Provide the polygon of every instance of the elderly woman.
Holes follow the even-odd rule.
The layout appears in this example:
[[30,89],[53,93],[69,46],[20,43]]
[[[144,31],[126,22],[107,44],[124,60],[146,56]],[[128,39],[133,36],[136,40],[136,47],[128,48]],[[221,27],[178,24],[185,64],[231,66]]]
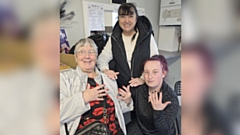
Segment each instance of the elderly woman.
[[131,97],[131,93],[128,87],[123,87],[123,89],[118,89],[116,81],[109,79],[106,75],[102,73],[95,67],[97,60],[97,47],[91,39],[86,38],[80,40],[77,44],[75,50],[75,58],[78,65],[75,70],[65,71],[60,74],[60,118],[61,134],[69,133],[70,135],[74,134],[89,124],[95,121],[99,121],[105,124],[112,135],[121,135],[126,134],[125,122],[124,121],[123,113],[133,110],[133,102]]
[[145,84],[135,88],[131,88],[132,95],[134,102],[134,111],[136,118],[131,121],[127,126],[127,133],[130,135],[174,135],[175,133],[174,121],[176,117],[178,112],[179,104],[176,94],[174,92],[163,79],[166,75],[168,71],[167,63],[165,58],[161,55],[156,55],[147,59],[144,64],[144,69],[143,73],[145,81]]

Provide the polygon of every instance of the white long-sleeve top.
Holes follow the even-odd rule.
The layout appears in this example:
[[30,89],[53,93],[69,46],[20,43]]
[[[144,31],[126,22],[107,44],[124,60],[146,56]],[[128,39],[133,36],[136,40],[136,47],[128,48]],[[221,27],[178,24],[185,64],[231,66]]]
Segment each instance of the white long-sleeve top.
[[[100,70],[102,71],[106,69],[109,69],[109,65],[107,64],[113,59],[112,48],[111,39],[110,37],[106,45],[102,51],[103,52],[99,55],[97,64]],[[132,36],[126,36],[123,34],[122,33],[122,38],[123,40],[126,53],[128,64],[131,70],[131,64],[132,54],[134,50],[137,40],[139,33],[137,32],[135,37],[133,41],[132,40]],[[155,41],[153,36],[151,34],[150,45],[150,57],[154,55],[155,55],[159,54],[157,45]]]

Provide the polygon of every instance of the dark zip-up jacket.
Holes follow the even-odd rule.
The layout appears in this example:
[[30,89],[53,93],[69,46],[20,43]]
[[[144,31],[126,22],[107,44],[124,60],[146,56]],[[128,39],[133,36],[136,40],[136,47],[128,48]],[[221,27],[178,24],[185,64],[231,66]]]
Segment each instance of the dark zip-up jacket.
[[135,118],[132,117],[132,122],[136,122],[138,123],[133,125],[138,125],[138,127],[130,127],[135,129],[130,129],[129,128],[127,124],[128,132],[132,130],[136,129],[140,129],[141,133],[141,134],[148,135],[173,135],[175,134],[175,130],[174,121],[178,113],[179,106],[179,102],[177,97],[172,88],[168,86],[168,84],[164,81],[163,80],[162,86],[160,90],[161,93],[162,91],[162,102],[164,103],[168,101],[172,102],[163,110],[155,110],[152,108],[152,104],[148,100],[148,86],[145,84],[142,85],[131,89],[132,96],[134,104],[134,108]]

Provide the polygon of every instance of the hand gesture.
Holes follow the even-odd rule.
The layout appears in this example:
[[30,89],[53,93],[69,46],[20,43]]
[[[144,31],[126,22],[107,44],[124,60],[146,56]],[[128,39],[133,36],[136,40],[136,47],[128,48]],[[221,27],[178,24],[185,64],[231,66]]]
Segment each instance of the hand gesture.
[[158,95],[156,91],[149,94],[149,99],[151,103],[154,110],[164,110],[168,104],[172,104],[170,103],[172,102],[168,101],[164,103],[162,103],[162,92],[160,92],[160,95],[158,99]]
[[119,72],[115,72],[112,70],[105,70],[103,71],[108,77],[109,78],[113,80],[117,79],[117,74],[118,76]]
[[145,81],[143,79],[139,78],[131,78],[131,80],[129,82],[131,87],[136,87],[140,85],[144,84]]
[[105,99],[102,97],[107,95],[107,93],[108,89],[104,88],[105,89],[100,89],[103,88],[105,85],[104,84],[97,86],[94,88],[90,89],[90,84],[87,84],[87,88],[86,89],[83,93],[84,102],[87,103],[91,101],[98,100],[102,101]]
[[131,96],[130,87],[129,84],[126,88],[124,85],[122,90],[121,88],[118,89],[120,96],[118,96],[118,98],[123,100],[126,104],[129,104],[131,101]]

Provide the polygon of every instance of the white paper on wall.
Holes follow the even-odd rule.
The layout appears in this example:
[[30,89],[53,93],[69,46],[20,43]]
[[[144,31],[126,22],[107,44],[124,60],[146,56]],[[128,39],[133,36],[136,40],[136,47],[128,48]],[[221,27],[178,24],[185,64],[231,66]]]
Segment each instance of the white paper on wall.
[[103,5],[95,3],[94,4],[90,3],[88,4],[89,18],[89,23],[90,31],[103,31],[105,30],[104,21],[104,10]]

